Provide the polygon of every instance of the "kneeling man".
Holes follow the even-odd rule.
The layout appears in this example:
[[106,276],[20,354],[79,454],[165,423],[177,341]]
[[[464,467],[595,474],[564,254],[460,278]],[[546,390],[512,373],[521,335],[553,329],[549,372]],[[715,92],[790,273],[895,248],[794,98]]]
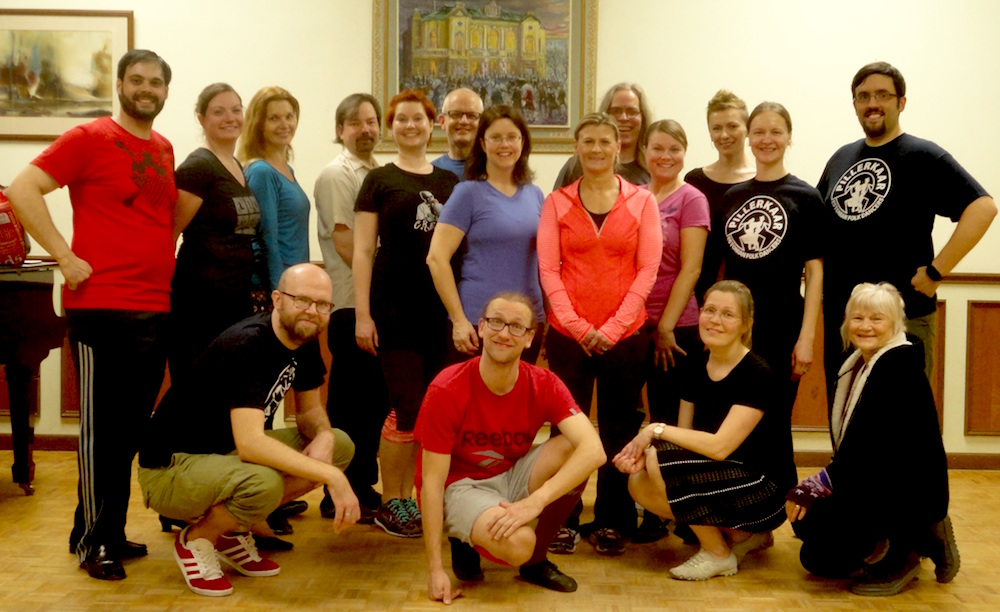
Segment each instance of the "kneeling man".
[[[582,494],[589,476],[607,461],[599,437],[562,382],[549,371],[519,361],[521,354],[533,341],[535,325],[532,301],[519,293],[501,293],[488,302],[478,328],[484,349],[481,356],[445,369],[429,387],[419,414],[415,433],[422,449],[417,470],[425,542],[429,568],[429,597],[449,603],[461,590],[453,587],[442,563],[441,538],[443,532],[452,540],[452,568],[461,580],[482,580],[478,556],[470,544],[498,561],[519,566],[522,579],[556,591],[573,592],[578,584],[545,558],[548,546]],[[561,434],[532,449],[533,440],[545,421],[558,426]]]
[[[178,534],[173,554],[191,591],[202,595],[219,596],[231,594],[233,588],[220,569],[220,560],[246,576],[274,576],[280,569],[275,562],[259,556],[251,533],[274,536],[265,520],[280,504],[293,500],[319,485],[327,485],[336,505],[335,532],[354,524],[359,516],[358,501],[342,471],[353,457],[354,445],[346,434],[331,427],[319,394],[325,371],[316,339],[330,319],[332,287],[328,275],[315,265],[303,264],[287,269],[272,295],[273,311],[252,316],[224,331],[194,363],[190,376],[169,390],[154,414],[140,450],[139,480],[146,505],[164,516],[192,523]],[[274,414],[289,387],[298,391],[297,428],[270,430]],[[211,296],[206,296],[206,308],[212,307]]]

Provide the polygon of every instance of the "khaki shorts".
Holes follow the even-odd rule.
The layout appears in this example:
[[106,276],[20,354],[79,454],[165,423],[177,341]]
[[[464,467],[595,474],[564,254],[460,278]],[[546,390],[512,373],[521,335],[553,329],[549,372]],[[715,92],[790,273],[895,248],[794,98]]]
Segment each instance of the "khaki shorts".
[[471,544],[471,532],[475,523],[484,511],[492,507],[499,506],[501,501],[516,502],[529,496],[529,482],[531,473],[536,462],[542,445],[535,447],[519,460],[507,471],[490,478],[479,480],[464,478],[449,485],[444,492],[444,531],[447,536],[454,537]]
[[[284,493],[284,474],[270,467],[241,461],[235,452],[228,455],[173,453],[170,466],[153,469],[139,467],[138,477],[145,505],[166,517],[194,522],[204,516],[212,506],[221,504],[242,523],[249,525],[263,521],[280,503]],[[334,429],[335,445],[333,465],[341,469],[346,468],[354,454],[354,445],[348,436],[339,429]],[[264,432],[269,436],[300,452],[310,443],[295,427]]]

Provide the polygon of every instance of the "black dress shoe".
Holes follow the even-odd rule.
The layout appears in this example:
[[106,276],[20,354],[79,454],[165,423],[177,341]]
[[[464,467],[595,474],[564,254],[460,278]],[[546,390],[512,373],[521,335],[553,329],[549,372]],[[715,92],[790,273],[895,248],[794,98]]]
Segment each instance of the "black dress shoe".
[[271,551],[290,551],[293,547],[293,543],[276,537],[271,537],[254,534],[254,541],[258,550]]
[[106,545],[102,545],[93,549],[80,565],[93,578],[104,580],[122,580],[126,578],[124,569],[119,559],[115,558]]
[[116,546],[116,550],[117,556],[121,559],[132,559],[147,556],[148,552],[146,545],[126,540],[122,543]]
[[267,524],[276,535],[288,535],[294,532],[293,528],[288,520],[285,516],[279,514],[275,511],[267,517],[266,522]]
[[575,592],[577,589],[577,582],[572,578],[559,571],[556,565],[547,560],[537,564],[521,566],[519,571],[521,578],[528,582],[544,588],[559,592]]
[[182,520],[166,517],[162,515],[159,515],[159,521],[161,525],[161,531],[164,533],[171,533],[173,527],[177,527],[182,530],[189,525],[188,523]]
[[647,510],[640,525],[632,537],[632,542],[637,544],[652,543],[658,541],[669,534],[667,524],[660,518],[651,512]]
[[286,517],[290,517],[298,515],[308,510],[309,506],[308,502],[301,500],[294,500],[279,507],[275,512],[283,514]]

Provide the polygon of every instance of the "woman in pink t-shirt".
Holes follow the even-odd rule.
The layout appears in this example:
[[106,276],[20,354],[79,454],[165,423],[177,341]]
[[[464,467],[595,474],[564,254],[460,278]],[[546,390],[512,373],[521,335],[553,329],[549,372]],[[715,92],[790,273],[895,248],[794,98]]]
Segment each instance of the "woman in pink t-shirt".
[[[621,145],[616,121],[602,112],[585,116],[575,130],[575,150],[583,170],[583,178],[550,194],[543,205],[538,233],[538,249],[541,283],[549,302],[550,331],[545,344],[550,368],[566,383],[581,409],[589,413],[595,380],[597,384],[599,432],[609,457],[633,437],[644,417],[636,408],[642,383],[642,365],[647,348],[645,301],[653,284],[662,249],[662,236],[654,195],[623,180],[614,172]],[[609,465],[599,469],[594,529],[590,539],[599,554],[618,555],[624,553],[624,538],[632,535],[636,526],[636,510],[627,493],[627,479]],[[560,532],[550,551],[567,553],[576,549],[578,514]]]

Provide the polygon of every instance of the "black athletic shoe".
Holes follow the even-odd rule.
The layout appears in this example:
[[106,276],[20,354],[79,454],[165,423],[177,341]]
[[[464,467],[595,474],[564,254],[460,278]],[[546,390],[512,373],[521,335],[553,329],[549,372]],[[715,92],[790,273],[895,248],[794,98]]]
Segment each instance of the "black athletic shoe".
[[481,568],[481,558],[478,552],[471,546],[454,537],[449,537],[451,548],[452,568],[455,575],[459,580],[466,582],[476,582],[484,580],[484,574]]

